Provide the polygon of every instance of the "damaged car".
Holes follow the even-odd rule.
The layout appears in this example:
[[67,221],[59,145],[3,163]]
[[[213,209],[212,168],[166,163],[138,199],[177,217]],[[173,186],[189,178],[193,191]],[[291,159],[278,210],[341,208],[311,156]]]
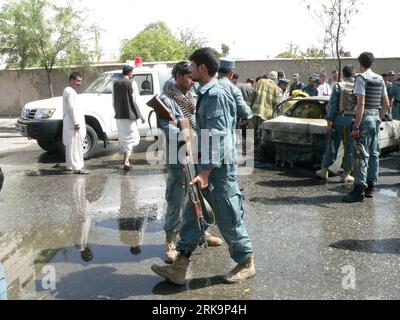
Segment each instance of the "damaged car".
[[[330,97],[309,97],[298,100],[285,112],[275,118],[263,122],[260,128],[261,134],[260,153],[262,160],[278,163],[287,163],[293,166],[297,162],[306,162],[314,164],[321,161],[327,147],[328,140],[326,132],[327,126],[327,122],[325,118]],[[400,121],[393,120],[388,116],[382,123],[380,128],[379,143],[381,150],[385,152],[398,149],[399,145],[400,129]]]

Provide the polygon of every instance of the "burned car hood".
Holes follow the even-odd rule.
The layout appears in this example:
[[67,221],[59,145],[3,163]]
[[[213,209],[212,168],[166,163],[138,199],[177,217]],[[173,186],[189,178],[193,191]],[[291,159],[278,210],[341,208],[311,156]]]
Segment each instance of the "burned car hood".
[[324,119],[307,119],[297,118],[284,116],[280,116],[276,118],[262,122],[261,129],[276,131],[283,131],[288,133],[297,134],[295,133],[304,134],[304,133],[311,134],[326,134],[327,121]]

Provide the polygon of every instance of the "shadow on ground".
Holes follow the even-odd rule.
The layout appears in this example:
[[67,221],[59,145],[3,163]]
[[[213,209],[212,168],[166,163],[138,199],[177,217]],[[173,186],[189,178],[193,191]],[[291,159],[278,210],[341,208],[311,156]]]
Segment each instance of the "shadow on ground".
[[344,240],[336,242],[330,245],[331,249],[332,248],[351,251],[368,253],[387,254],[400,254],[400,238],[391,238],[393,239],[371,240]]

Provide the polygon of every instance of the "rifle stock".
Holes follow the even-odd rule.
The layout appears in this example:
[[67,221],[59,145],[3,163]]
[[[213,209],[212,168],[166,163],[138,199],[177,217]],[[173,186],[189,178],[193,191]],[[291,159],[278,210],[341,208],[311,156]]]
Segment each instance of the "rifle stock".
[[174,119],[171,111],[162,101],[157,95],[154,95],[154,96],[151,100],[146,103],[150,108],[154,109],[155,112],[158,117],[161,118],[171,121],[174,121]]

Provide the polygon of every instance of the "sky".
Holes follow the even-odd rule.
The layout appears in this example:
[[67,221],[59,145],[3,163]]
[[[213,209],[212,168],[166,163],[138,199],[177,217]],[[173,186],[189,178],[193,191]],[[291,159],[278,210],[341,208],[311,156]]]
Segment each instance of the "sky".
[[[228,44],[230,48],[229,57],[239,59],[258,59],[273,58],[279,53],[285,51],[289,43],[297,44],[304,49],[313,45],[318,46],[323,36],[323,31],[309,13],[303,0],[272,1],[268,0],[204,0],[198,1],[164,0],[78,0],[79,6],[88,8],[90,21],[95,23],[103,29],[101,44],[103,52],[103,60],[112,61],[118,59],[121,41],[132,38],[141,31],[150,23],[163,20],[171,29],[177,35],[179,28],[190,28],[195,30],[199,36],[206,38],[209,45],[220,50],[222,42]],[[372,51],[376,57],[393,57],[400,56],[400,42],[395,36],[400,6],[400,0],[361,0],[360,13],[352,19],[350,27],[342,43],[344,48],[354,56],[358,56],[363,51]],[[62,4],[66,1],[54,0]],[[6,1],[0,0],[0,5]]]

